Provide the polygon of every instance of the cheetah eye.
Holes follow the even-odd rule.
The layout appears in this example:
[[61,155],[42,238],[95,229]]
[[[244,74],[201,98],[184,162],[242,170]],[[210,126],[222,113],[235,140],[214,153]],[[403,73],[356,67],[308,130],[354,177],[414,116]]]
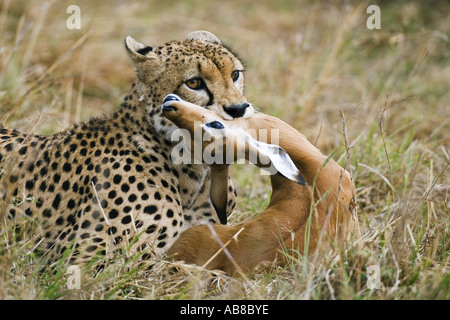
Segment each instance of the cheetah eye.
[[198,78],[193,78],[185,82],[185,83],[190,89],[197,90],[201,89],[203,87],[203,83],[202,79]]
[[218,121],[213,121],[208,123],[207,122],[206,126],[214,129],[223,129],[225,128],[222,123],[221,123]]
[[241,70],[235,70],[231,73],[231,77],[233,81],[234,82],[235,82],[239,79],[240,75],[240,73],[243,71]]

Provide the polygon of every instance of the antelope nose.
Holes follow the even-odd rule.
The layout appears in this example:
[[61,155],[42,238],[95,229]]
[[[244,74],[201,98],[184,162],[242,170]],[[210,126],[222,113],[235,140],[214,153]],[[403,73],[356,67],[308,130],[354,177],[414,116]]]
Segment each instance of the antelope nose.
[[164,98],[163,103],[165,103],[171,101],[181,101],[181,100],[177,95],[173,94],[169,94]]
[[161,106],[162,111],[176,111],[177,109],[176,107],[172,105],[172,102],[181,101],[181,100],[177,95],[173,94],[169,94],[163,99],[163,103],[162,108]]
[[240,105],[232,105],[225,107],[224,105],[224,110],[231,116],[234,118],[242,117],[245,113],[246,109],[251,105],[248,103],[244,103]]

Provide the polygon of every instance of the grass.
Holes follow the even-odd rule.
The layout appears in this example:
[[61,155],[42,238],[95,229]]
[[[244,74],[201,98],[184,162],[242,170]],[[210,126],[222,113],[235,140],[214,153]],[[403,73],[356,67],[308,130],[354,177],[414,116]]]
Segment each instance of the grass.
[[[353,239],[344,251],[326,251],[306,258],[287,251],[290,262],[285,268],[275,266],[268,272],[259,272],[247,279],[233,279],[219,272],[209,272],[199,267],[159,261],[150,269],[136,262],[138,256],[128,256],[126,248],[99,273],[94,272],[96,263],[82,271],[81,288],[68,289],[68,257],[44,268],[35,252],[30,237],[23,230],[38,227],[35,221],[29,221],[19,231],[1,226],[0,253],[0,299],[382,299],[450,299],[449,251],[450,247],[449,202],[450,186],[449,172],[450,92],[450,22],[446,14],[450,9],[447,2],[402,1],[381,5],[381,30],[367,30],[365,10],[370,3],[291,1],[228,1],[206,2],[193,0],[185,2],[154,1],[147,4],[131,1],[124,4],[80,1],[82,30],[68,30],[65,26],[69,1],[51,1],[44,4],[31,1],[4,1],[0,10],[0,116],[2,123],[25,132],[48,134],[58,131],[75,122],[110,112],[118,107],[135,77],[121,43],[127,34],[152,46],[183,37],[192,30],[208,29],[234,48],[246,59],[247,98],[264,112],[278,116],[297,128],[326,154],[330,154],[352,173],[355,184],[361,237]],[[238,206],[229,222],[234,223],[250,219],[264,209],[270,197],[269,181],[254,168],[239,165],[233,167],[233,176],[239,192]],[[379,271],[379,287],[370,289],[374,268]]]

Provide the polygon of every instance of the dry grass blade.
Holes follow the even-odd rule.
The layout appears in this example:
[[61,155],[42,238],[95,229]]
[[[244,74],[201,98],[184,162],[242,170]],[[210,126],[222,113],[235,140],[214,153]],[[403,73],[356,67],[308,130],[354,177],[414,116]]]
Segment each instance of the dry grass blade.
[[382,180],[386,182],[386,183],[390,188],[393,194],[395,194],[395,189],[391,183],[390,182],[388,178],[387,178],[379,172],[373,168],[367,165],[362,163],[358,163],[358,167],[359,166],[366,168],[372,172],[378,175]]
[[[245,228],[241,228],[233,237],[224,244],[221,241],[218,237],[216,232],[215,231],[211,231],[216,240],[219,244],[221,247],[207,262],[206,261],[202,267],[202,268],[206,268],[209,264],[221,252],[225,250],[225,253],[230,260],[231,261],[232,261],[234,265],[239,267],[240,272],[242,272],[242,271],[235,261],[226,248],[231,242],[232,241],[238,241],[237,237],[244,229]],[[210,230],[214,228],[209,224],[210,228]]]
[[[254,286],[252,284],[245,273],[242,269],[236,262],[226,247],[232,241],[238,241],[237,236],[245,229],[243,228],[239,229],[233,236],[226,244],[223,243],[210,223],[207,223],[208,228],[210,231],[214,239],[220,246],[220,250],[209,260],[205,263],[205,267],[211,260],[212,262],[213,257],[215,256],[222,251],[226,254],[227,257],[232,263],[238,273],[245,281],[250,287]],[[257,293],[257,291],[254,292]]]
[[110,224],[109,220],[108,220],[106,215],[101,204],[101,202],[98,196],[96,188],[93,181],[91,181],[91,184],[97,200],[97,202],[104,218],[107,225],[111,225]]
[[[23,104],[26,100],[28,95],[32,92],[36,90],[43,89],[42,86],[50,85],[50,80],[46,80],[46,77],[54,71],[64,60],[64,59],[80,46],[87,40],[92,31],[88,31],[65,52],[47,69],[45,71],[30,87],[15,103],[14,107],[12,108],[10,112],[13,112],[15,108],[16,108]],[[47,82],[47,84],[44,83]]]

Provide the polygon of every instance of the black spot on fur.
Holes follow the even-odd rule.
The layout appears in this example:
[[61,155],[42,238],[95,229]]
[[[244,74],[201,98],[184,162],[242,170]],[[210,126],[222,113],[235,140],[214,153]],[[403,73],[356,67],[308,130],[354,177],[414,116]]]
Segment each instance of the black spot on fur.
[[148,46],[145,47],[141,49],[137,50],[138,53],[142,55],[146,55],[148,52],[152,51],[152,47]]

